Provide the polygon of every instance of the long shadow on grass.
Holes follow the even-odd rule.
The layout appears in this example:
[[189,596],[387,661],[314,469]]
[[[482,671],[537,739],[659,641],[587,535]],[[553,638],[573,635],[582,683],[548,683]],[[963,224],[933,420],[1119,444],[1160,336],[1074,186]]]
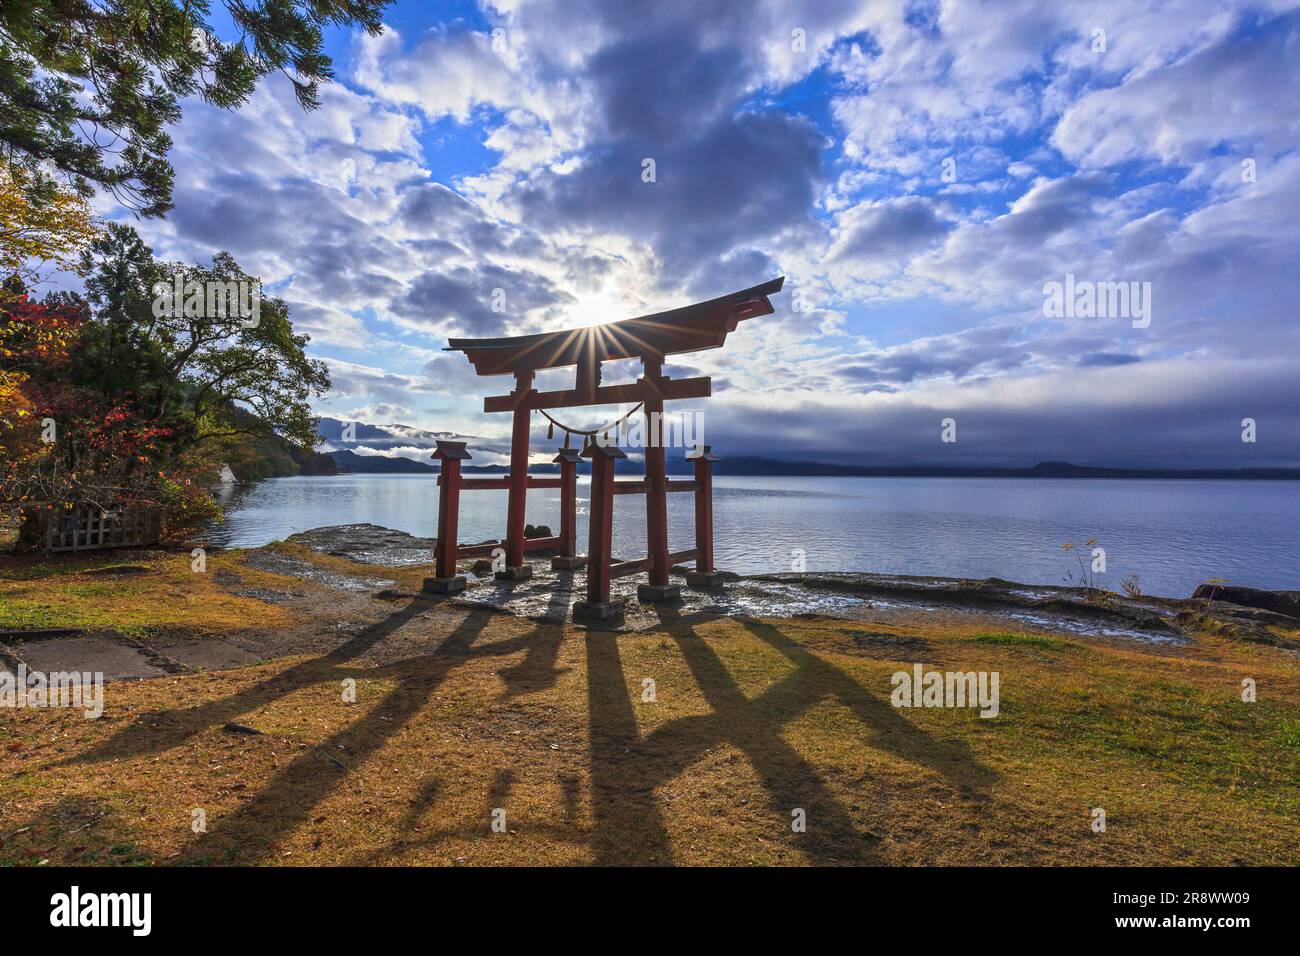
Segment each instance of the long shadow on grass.
[[160,753],[178,746],[193,735],[227,723],[308,686],[327,680],[375,675],[375,670],[345,667],[431,606],[427,601],[417,599],[383,620],[369,626],[326,654],[307,660],[225,698],[205,702],[189,708],[179,708],[145,714],[98,746],[70,759],[64,763],[88,763]]
[[706,715],[677,718],[643,737],[639,734],[614,633],[587,632],[594,830],[593,840],[597,863],[671,863],[671,848],[655,789],[684,773],[709,750],[728,743],[743,752],[762,782],[773,817],[773,834],[783,832],[795,808],[805,809],[809,826],[796,845],[817,863],[878,863],[874,836],[859,829],[810,764],[783,738],[782,729],[824,699],[835,698],[875,733],[875,742],[909,760],[930,766],[958,786],[981,788],[993,777],[962,744],[937,742],[898,715],[891,705],[869,693],[842,671],[798,645],[774,626],[757,621],[740,620],[751,633],[789,658],[795,670],[756,698],[747,698],[712,648],[696,634],[694,624],[715,619],[707,614],[683,615],[666,606],[659,613],[712,711]]
[[[506,685],[498,701],[503,704],[516,697],[551,689],[563,671],[556,666],[565,630],[560,623],[569,601],[568,590],[557,589],[550,599],[546,612],[529,633],[492,645],[491,654],[509,654],[523,648],[525,656],[518,662],[497,672]],[[442,791],[444,786],[436,773],[425,779],[400,822],[394,829],[392,839],[360,861],[360,865],[374,865],[415,849],[431,849],[452,838],[485,838],[491,834],[491,810],[506,806],[515,781],[512,769],[497,770],[487,795],[487,807],[479,826],[435,828],[432,832],[419,830],[422,820]],[[559,842],[577,843],[582,840],[576,821],[579,794],[577,779],[566,779],[562,781],[565,803],[563,823],[556,825],[532,821],[527,824],[530,833],[542,833]],[[410,670],[411,661],[400,661],[379,670],[380,675],[390,669],[396,677]],[[438,654],[448,650],[445,643]]]
[[[474,642],[494,612],[472,609],[433,652],[375,667],[358,667],[356,660],[432,606],[430,600],[420,597],[324,654],[302,662],[227,697],[198,704],[145,714],[92,749],[54,765],[83,764],[157,754],[179,747],[195,735],[237,720],[307,687],[337,683],[345,677],[395,680],[398,685],[367,713],[322,744],[301,753],[259,793],[207,834],[201,834],[183,854],[190,860],[234,859],[242,846],[257,854],[302,822],[310,811],[359,763],[378,750],[424,706],[452,669],[474,657],[511,655],[524,650],[523,660],[499,672],[506,685],[501,700],[553,687],[561,672],[556,666],[563,628],[538,625],[529,633],[475,647]],[[558,612],[561,602],[557,596],[550,611]]]
[[806,709],[801,701],[832,697],[856,715],[863,725],[875,730],[874,744],[908,761],[926,766],[942,775],[953,786],[965,791],[982,791],[992,783],[997,774],[979,762],[966,744],[958,740],[939,741],[919,729],[882,697],[869,693],[856,681],[821,657],[810,652],[772,624],[754,619],[743,619],[739,622],[758,638],[788,658],[797,668],[792,675],[751,702],[749,706],[767,710],[788,721]]
[[[932,768],[963,788],[981,787],[993,776],[960,744],[932,740],[834,666],[797,644],[772,624],[741,619],[750,632],[789,659],[794,671],[752,700],[745,696],[713,649],[695,633],[695,623],[716,619],[706,614],[684,616],[670,609],[661,611],[666,631],[675,640],[712,713],[673,720],[643,737],[639,731],[615,633],[586,631],[591,774],[594,826],[590,838],[597,863],[667,864],[674,861],[657,788],[684,773],[709,750],[729,743],[743,752],[761,779],[774,820],[774,832],[783,832],[795,807],[806,809],[809,826],[796,845],[817,862],[877,863],[873,836],[859,829],[810,764],[782,736],[783,729],[822,700],[835,698],[875,733],[875,744]],[[430,606],[418,599],[334,649],[219,701],[148,715],[72,762],[100,761],[161,752],[181,744],[191,736],[258,709],[302,688],[362,676],[394,681],[397,685],[364,715],[319,745],[301,752],[254,797],[192,842],[182,854],[185,862],[219,862],[259,856],[297,827],[363,762],[379,750],[421,710],[456,667],[471,659],[524,652],[523,660],[499,671],[507,686],[501,700],[553,687],[560,673],[556,666],[563,628],[539,624],[525,633],[475,646],[493,611],[471,609],[434,652],[371,668],[356,667],[355,660]],[[436,780],[427,780],[407,822],[411,825],[439,793]],[[576,791],[566,793],[566,824],[554,828],[553,837],[572,840]],[[428,845],[447,835],[437,834],[416,842]],[[498,788],[510,788],[508,778],[498,778]]]
[[[397,681],[397,685],[372,709],[316,747],[302,752],[253,798],[193,842],[184,853],[185,862],[220,862],[236,860],[246,847],[256,857],[307,820],[313,809],[347,779],[351,772],[378,751],[421,711],[454,669],[472,659],[525,653],[521,663],[498,672],[507,684],[501,700],[553,687],[559,673],[555,665],[563,628],[538,624],[525,633],[476,645],[476,640],[497,611],[475,609],[431,652],[362,671],[367,677]],[[488,801],[500,806],[513,781],[511,770],[499,771]],[[328,664],[300,675],[308,682],[339,679],[343,673]],[[376,627],[387,635],[409,619],[409,607]],[[431,801],[438,791],[436,782],[428,780],[420,797]],[[373,646],[373,635],[354,645]],[[336,652],[321,659],[330,662],[338,659]],[[360,652],[354,649],[346,660]]]
[[[222,819],[209,832],[199,835],[183,853],[183,862],[235,862],[247,851],[252,858],[261,858],[272,845],[306,821],[314,807],[336,790],[357,767],[379,750],[423,708],[451,671],[471,655],[471,646],[491,616],[490,611],[469,613],[442,643],[437,652],[400,662],[400,670],[390,673],[399,682],[376,706],[317,746],[301,752],[249,801]],[[520,649],[515,640],[494,643],[482,653],[508,653]]]

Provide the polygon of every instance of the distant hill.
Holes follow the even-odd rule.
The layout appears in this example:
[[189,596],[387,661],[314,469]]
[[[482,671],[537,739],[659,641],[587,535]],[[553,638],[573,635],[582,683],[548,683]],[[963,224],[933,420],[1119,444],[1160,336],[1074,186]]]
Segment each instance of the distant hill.
[[[317,432],[329,451],[354,449],[360,447],[381,451],[420,449],[434,450],[437,440],[465,441],[473,448],[502,453],[508,452],[508,445],[475,436],[446,431],[432,431],[397,423],[378,425],[360,422],[349,422],[329,417],[321,417],[318,423]],[[350,441],[343,438],[348,425],[353,426],[350,432]]]
[[[992,468],[917,466],[876,467],[839,465],[804,461],[785,461],[754,457],[719,460],[714,473],[724,476],[775,476],[1009,478],[1151,479],[1211,479],[1300,480],[1300,469],[1125,469],[1082,466],[1061,462],[1047,462],[1025,468]],[[341,471],[362,474],[438,474],[437,466],[399,457],[358,455],[346,449],[330,453]],[[505,474],[510,469],[502,465],[477,466],[468,465],[462,467],[465,474]],[[678,459],[668,461],[668,472],[675,475],[691,474],[693,467],[691,462]],[[630,460],[620,465],[618,473],[623,476],[640,475],[643,471],[640,461]],[[559,469],[555,464],[535,464],[530,469],[531,474],[555,474]],[[585,462],[579,465],[579,473],[589,474],[589,464]]]
[[1024,468],[957,467],[926,465],[896,466],[854,466],[805,461],[785,461],[755,457],[724,458],[715,465],[715,473],[722,475],[822,476],[1020,478],[1229,479],[1300,480],[1300,469],[1284,468],[1208,469],[1137,469],[1084,466],[1063,462],[1045,462]]
[[340,472],[348,472],[358,474],[375,473],[424,474],[436,475],[439,471],[436,467],[406,458],[374,455],[359,455],[349,450],[339,450],[330,453]]
[[[1142,469],[1084,466],[1055,460],[1026,467],[945,466],[928,464],[893,466],[848,465],[804,460],[791,461],[752,456],[728,457],[724,451],[714,473],[735,476],[920,477],[1000,478],[1231,479],[1300,480],[1300,468],[1191,469]],[[358,447],[380,451],[427,449],[430,455],[438,439],[464,441],[472,454],[507,455],[509,444],[448,432],[434,432],[398,424],[380,426],[356,422],[352,443],[341,440],[346,422],[323,417],[319,431],[338,467],[354,473],[437,474],[437,465],[394,455],[358,454],[351,449]],[[683,476],[693,472],[693,464],[684,458],[685,450],[678,448],[667,451],[668,473]],[[504,464],[478,465],[472,459],[461,467],[465,474],[503,474],[509,471]],[[618,466],[619,475],[636,475],[644,470],[636,450],[628,450],[633,457]],[[534,464],[529,471],[535,474],[558,474],[558,464]],[[590,466],[585,462],[578,466],[581,473],[589,473]]]

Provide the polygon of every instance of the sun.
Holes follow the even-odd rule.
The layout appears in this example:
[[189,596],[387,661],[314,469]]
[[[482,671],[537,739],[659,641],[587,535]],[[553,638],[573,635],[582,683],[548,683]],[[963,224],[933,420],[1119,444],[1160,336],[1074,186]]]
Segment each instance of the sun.
[[603,324],[631,317],[639,313],[634,305],[629,304],[627,299],[607,290],[597,292],[578,296],[578,301],[566,309],[564,315],[564,328],[584,328]]

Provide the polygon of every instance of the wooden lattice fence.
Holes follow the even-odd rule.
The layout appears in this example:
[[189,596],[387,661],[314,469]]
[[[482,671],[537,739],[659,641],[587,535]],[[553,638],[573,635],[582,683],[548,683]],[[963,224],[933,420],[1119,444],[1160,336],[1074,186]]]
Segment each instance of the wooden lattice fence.
[[155,506],[127,506],[106,510],[94,505],[80,504],[69,510],[57,510],[50,512],[29,512],[26,517],[28,526],[23,529],[23,539],[40,549],[49,552],[82,551],[155,544],[161,539],[163,510]]

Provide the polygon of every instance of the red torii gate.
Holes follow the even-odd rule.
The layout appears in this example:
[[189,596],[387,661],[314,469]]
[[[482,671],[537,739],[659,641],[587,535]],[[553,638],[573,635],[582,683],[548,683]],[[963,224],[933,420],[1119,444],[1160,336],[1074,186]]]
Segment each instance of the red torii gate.
[[[721,347],[740,321],[774,312],[769,296],[782,290],[783,276],[765,283],[707,301],[659,313],[586,328],[503,338],[449,340],[448,351],[463,351],[479,375],[514,375],[515,387],[510,394],[485,398],[485,412],[513,412],[509,475],[499,478],[461,478],[461,461],[471,458],[463,442],[440,442],[434,455],[441,463],[436,576],[425,580],[425,590],[446,594],[464,589],[465,578],[456,574],[456,559],[486,554],[503,546],[507,566],[495,575],[505,580],[530,577],[525,552],[550,548],[560,552],[551,562],[557,571],[587,566],[587,600],[574,607],[575,619],[598,619],[618,613],[622,605],[609,600],[609,580],[645,570],[649,580],[638,587],[638,599],[649,602],[678,598],[681,588],[668,582],[672,563],[694,559],[696,568],[686,579],[692,587],[714,587],[722,582],[713,565],[711,467],[716,458],[706,446],[694,452],[695,480],[668,481],[662,435],[664,401],[709,397],[712,383],[708,376],[674,380],[662,374],[665,356]],[[592,460],[592,495],[587,558],[576,555],[576,450],[566,447],[559,454],[560,478],[528,476],[530,418],[533,410],[642,403],[646,421],[645,479],[637,481],[614,481],[615,461],[626,456],[616,445],[592,441],[581,455]],[[462,548],[456,541],[459,490],[499,489],[508,491],[506,534],[502,541]],[[629,493],[646,494],[648,555],[642,560],[611,563],[612,496]],[[529,487],[561,489],[561,533],[554,538],[524,539],[526,494]],[[695,491],[696,549],[677,553],[668,552],[667,492]],[[639,358],[644,374],[631,384],[601,386],[602,361]],[[540,393],[532,386],[537,370],[576,366],[574,388]]]

